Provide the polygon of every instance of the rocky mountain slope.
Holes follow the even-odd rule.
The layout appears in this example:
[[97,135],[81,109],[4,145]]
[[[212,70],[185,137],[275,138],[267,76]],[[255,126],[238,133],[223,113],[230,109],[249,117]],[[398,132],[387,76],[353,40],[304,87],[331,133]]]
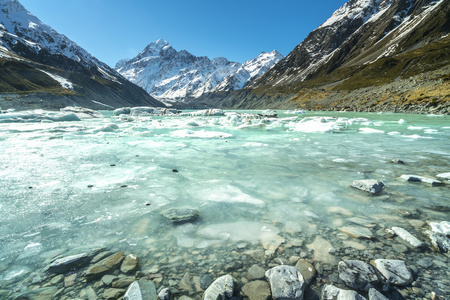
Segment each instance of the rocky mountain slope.
[[203,98],[203,102],[224,107],[255,108],[291,108],[300,107],[309,109],[378,111],[383,110],[420,112],[437,111],[450,113],[450,86],[449,82],[450,50],[449,0],[351,0],[335,12],[328,20],[315,30],[287,56],[262,76],[241,91],[231,93],[221,98]]
[[258,57],[243,64],[229,61],[225,58],[221,57],[211,60],[206,57],[196,57],[185,50],[177,51],[166,41],[161,39],[151,43],[138,55],[132,59],[119,61],[115,68],[121,75],[140,86],[157,99],[168,101],[193,101],[204,94],[225,91],[233,91],[245,87],[284,57],[275,50],[270,53],[263,52]]
[[114,70],[94,57],[67,37],[58,33],[49,26],[44,24],[36,17],[30,13],[16,0],[0,0],[0,108],[57,108],[74,104],[97,109],[105,109],[117,107],[142,105],[163,106],[160,102],[151,97],[142,89],[128,81]]

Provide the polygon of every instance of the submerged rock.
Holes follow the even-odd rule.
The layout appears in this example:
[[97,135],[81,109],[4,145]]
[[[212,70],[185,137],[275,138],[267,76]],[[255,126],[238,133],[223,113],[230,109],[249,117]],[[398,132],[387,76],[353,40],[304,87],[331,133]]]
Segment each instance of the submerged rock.
[[404,229],[399,227],[392,227],[392,231],[402,240],[404,241],[409,245],[414,248],[417,248],[425,246],[425,244],[410,233]]
[[121,265],[120,270],[124,273],[129,273],[133,271],[137,268],[139,260],[139,259],[136,255],[130,254],[126,256]]
[[376,180],[356,180],[352,182],[351,187],[358,189],[371,194],[376,194],[380,192],[384,186],[384,183],[380,181]]
[[333,247],[330,242],[326,241],[326,240],[319,236],[317,236],[313,242],[313,243],[307,245],[308,249],[312,249],[314,252],[314,258],[317,262],[318,261],[332,265],[333,265],[337,262],[336,258],[332,255],[331,256],[330,251]]
[[434,179],[421,176],[417,175],[404,175],[406,174],[400,176],[400,178],[406,181],[420,182],[429,184],[432,186],[439,186],[444,185],[444,183],[440,181]]
[[126,300],[156,300],[157,298],[157,294],[155,284],[151,281],[142,279],[138,281],[135,281],[130,285],[125,293],[124,298]]
[[321,296],[320,300],[366,300],[366,298],[360,295],[355,291],[351,290],[346,290],[335,287],[337,286],[331,285],[326,285],[322,290]]
[[304,259],[299,259],[296,264],[295,266],[300,272],[303,276],[307,284],[310,284],[316,276],[317,272],[317,271],[313,265],[306,260]]
[[48,270],[51,272],[58,273],[64,273],[74,269],[86,266],[89,262],[91,258],[89,254],[87,253],[82,253],[80,254],[74,255],[61,258],[57,259],[51,263]]
[[233,296],[234,290],[235,281],[231,275],[225,275],[216,279],[206,290],[203,295],[202,300],[224,300],[229,299]]
[[199,212],[195,209],[187,207],[180,207],[178,208],[172,208],[162,211],[161,214],[162,215],[171,221],[172,223],[177,224],[195,221],[199,216]]
[[20,294],[15,297],[14,300],[39,300],[52,299],[52,298],[56,293],[58,289],[56,288],[58,287],[43,287],[45,288],[32,289],[34,290],[27,291]]
[[95,279],[101,277],[106,274],[112,272],[118,268],[122,262],[125,257],[124,256],[123,252],[119,252],[117,253],[107,257],[95,264],[88,267],[84,273],[84,276],[89,280]]
[[338,230],[355,238],[362,239],[371,239],[374,237],[373,236],[372,232],[368,229],[364,227],[356,226],[347,226],[343,227],[339,227]]
[[256,281],[252,281],[246,284],[242,287],[242,291],[244,295],[246,295],[249,299],[250,300],[267,300],[271,299],[271,293],[269,285],[266,281],[258,280]]
[[376,289],[372,288],[370,289],[368,294],[369,300],[389,300],[389,298],[388,298],[378,291]]
[[248,279],[251,280],[255,280],[264,279],[265,277],[265,269],[257,265],[252,265],[248,270]]
[[392,162],[390,163],[399,164],[404,164],[404,161],[400,159],[394,159],[390,161]]
[[346,260],[339,262],[338,267],[340,280],[343,280],[346,285],[357,290],[363,291],[367,291],[371,288],[376,287],[379,283],[379,279],[376,273],[374,268],[369,264],[359,260]]
[[105,290],[103,294],[103,298],[109,300],[107,299],[114,300],[112,299],[117,299],[122,296],[125,292],[125,290],[123,289],[111,288],[109,288]]
[[272,298],[275,300],[280,299],[284,300],[293,299],[303,299],[304,290],[306,283],[303,276],[297,268],[292,266],[281,265],[266,271],[265,275],[266,279],[269,283],[272,294]]
[[395,285],[402,286],[406,286],[412,283],[413,279],[412,273],[406,265],[404,261],[400,260],[380,259],[375,260],[370,262],[384,277],[388,283]]

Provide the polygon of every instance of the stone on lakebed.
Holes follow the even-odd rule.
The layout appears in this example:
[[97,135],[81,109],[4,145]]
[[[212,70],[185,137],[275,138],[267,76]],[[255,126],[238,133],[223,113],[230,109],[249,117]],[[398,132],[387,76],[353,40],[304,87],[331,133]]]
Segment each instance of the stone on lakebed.
[[370,180],[354,180],[351,185],[352,188],[358,189],[371,194],[376,194],[380,192],[384,186],[384,183],[380,181],[376,180],[368,179]]

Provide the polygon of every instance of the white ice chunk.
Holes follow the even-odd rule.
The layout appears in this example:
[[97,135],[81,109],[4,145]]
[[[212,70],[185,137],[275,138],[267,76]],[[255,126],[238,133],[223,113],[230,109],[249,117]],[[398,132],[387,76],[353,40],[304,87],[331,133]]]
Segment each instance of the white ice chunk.
[[359,128],[359,131],[363,133],[386,133],[382,130],[374,129],[375,128]]
[[40,110],[31,110],[29,111],[25,111],[9,113],[0,114],[0,123],[4,123],[27,122],[40,122],[44,120],[50,120],[55,122],[72,121],[80,121],[80,119],[75,113],[69,112],[59,112]]
[[318,132],[332,132],[340,130],[340,126],[336,123],[336,119],[332,118],[320,117],[314,117],[310,118],[305,118],[298,122],[293,129],[294,131],[305,132],[311,132],[309,133]]
[[198,198],[204,201],[218,202],[231,203],[238,203],[255,205],[260,207],[264,207],[265,205],[264,201],[253,197],[243,191],[237,187],[233,186],[229,184],[223,184],[223,182],[215,182],[211,181],[204,184],[209,188],[203,188],[196,189]]

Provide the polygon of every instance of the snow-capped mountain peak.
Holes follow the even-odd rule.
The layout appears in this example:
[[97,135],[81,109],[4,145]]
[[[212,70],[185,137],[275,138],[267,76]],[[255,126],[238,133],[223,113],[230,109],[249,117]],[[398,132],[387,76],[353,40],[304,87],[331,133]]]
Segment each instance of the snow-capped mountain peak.
[[[18,76],[12,78],[24,78],[23,83],[19,80],[13,80],[7,85],[7,91],[13,93],[19,92],[23,94],[32,93],[37,89],[48,91],[52,96],[52,102],[44,105],[57,106],[68,101],[65,95],[54,94],[55,83],[59,83],[65,90],[73,90],[72,100],[87,107],[99,106],[99,103],[108,102],[107,106],[139,105],[146,104],[162,105],[140,88],[121,77],[116,71],[97,59],[84,49],[64,35],[59,33],[41,21],[16,0],[0,0],[0,59],[14,60],[18,62],[12,73]],[[59,98],[55,102],[53,97]]]
[[175,101],[184,98],[197,98],[206,93],[222,91],[232,91],[241,88],[261,75],[283,57],[279,52],[275,50],[269,53],[263,52],[257,57],[242,64],[231,61],[223,57],[216,57],[211,60],[207,57],[197,57],[185,50],[177,51],[165,40],[160,39],[147,45],[141,53],[132,59],[119,61],[115,67],[118,72],[131,81],[142,87],[154,97],[162,100]]
[[318,28],[339,24],[342,20],[347,19],[351,20],[358,19],[364,19],[364,22],[369,20],[375,15],[387,9],[393,4],[394,0],[352,0],[342,5],[338,10],[334,12],[332,16]]
[[16,0],[0,0],[0,24],[4,26],[0,28],[2,36],[5,36],[0,43],[9,50],[13,50],[14,46],[19,42],[23,43],[28,45],[28,49],[33,49],[36,54],[44,49],[53,55],[62,55],[70,59],[83,64],[86,67],[98,67],[111,73],[116,74],[114,70],[98,60],[85,50],[69,39],[64,35],[57,32],[49,26],[43,23],[35,16],[26,10],[25,7]]

